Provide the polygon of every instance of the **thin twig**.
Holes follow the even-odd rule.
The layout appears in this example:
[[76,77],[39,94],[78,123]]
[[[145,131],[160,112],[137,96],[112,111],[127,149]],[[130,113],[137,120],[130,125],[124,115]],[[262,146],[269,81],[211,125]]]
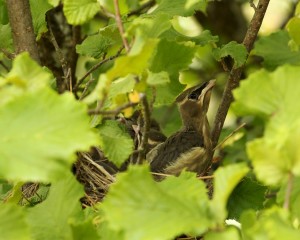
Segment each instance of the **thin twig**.
[[150,115],[150,111],[149,104],[147,100],[147,98],[145,94],[143,94],[141,98],[141,101],[143,108],[142,107],[143,119],[144,123],[142,135],[142,139],[141,143],[139,147],[139,150],[141,150],[138,155],[137,164],[141,164],[144,160],[146,155],[147,149],[148,141],[150,126],[150,120],[151,122]]
[[253,8],[256,12],[257,8],[253,2],[255,0],[249,0],[249,3],[252,8]]
[[288,181],[286,190],[284,202],[283,207],[284,208],[288,210],[290,205],[290,201],[292,193],[293,186],[294,176],[292,172],[290,172],[288,177]]
[[98,63],[96,64],[87,71],[82,78],[78,80],[77,84],[74,86],[73,91],[77,91],[79,86],[82,84],[86,77],[88,77],[91,73],[97,69],[105,63],[114,59],[118,57],[121,53],[123,49],[123,48],[124,47],[120,48],[118,52],[114,55],[108,58],[104,59]]
[[8,72],[9,72],[9,68],[5,65],[3,61],[0,61],[0,65]]
[[[232,90],[236,88],[239,84],[239,81],[244,68],[244,64],[243,66],[237,68],[233,68],[230,72],[228,80],[225,89],[223,93],[222,99],[217,112],[214,123],[214,126],[211,137],[212,137],[212,143],[213,149],[217,145],[220,134],[231,103],[233,100]],[[243,43],[249,53],[253,47],[255,41],[266,11],[270,0],[260,0],[257,6],[257,8],[251,21],[244,39]],[[213,156],[213,150],[210,154],[209,161],[207,164],[210,164],[211,160]]]
[[156,1],[154,0],[150,0],[150,1],[145,3],[138,8],[128,13],[127,16],[139,15],[144,9],[150,8],[155,5]]
[[118,27],[123,43],[123,44],[127,53],[128,51],[129,53],[130,49],[129,44],[125,36],[125,33],[123,24],[121,18],[119,6],[118,0],[114,0],[115,15],[116,23]]
[[84,99],[86,95],[86,93],[89,87],[95,80],[92,76],[91,76],[89,81],[85,84],[85,86],[84,90],[83,90],[81,95],[79,99],[80,100]]
[[138,103],[129,102],[125,104],[120,106],[117,108],[113,110],[104,111],[102,110],[92,109],[88,111],[88,114],[91,115],[116,115],[118,114],[124,110],[130,107],[136,106]]
[[[166,177],[174,176],[175,175],[167,174],[163,173],[151,172],[152,175],[154,175]],[[197,179],[201,179],[204,180],[208,179],[212,179],[215,177],[212,175],[210,176],[197,176]]]
[[71,70],[67,61],[64,55],[57,42],[51,27],[50,22],[51,22],[48,16],[49,15],[46,15],[48,24],[48,28],[50,36],[50,40],[55,49],[56,52],[62,68],[65,80],[66,85],[69,85],[71,81]]
[[0,48],[0,50],[8,59],[13,60],[15,58],[16,54],[12,53],[11,53],[7,50],[3,48]]
[[247,124],[245,123],[243,123],[232,132],[224,139],[212,150],[214,151],[219,148],[230,138],[237,132]]

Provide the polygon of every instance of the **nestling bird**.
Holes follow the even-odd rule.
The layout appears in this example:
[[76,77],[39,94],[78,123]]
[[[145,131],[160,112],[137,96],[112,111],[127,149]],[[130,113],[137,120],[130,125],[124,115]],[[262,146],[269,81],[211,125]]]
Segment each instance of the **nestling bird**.
[[[210,101],[212,89],[215,84],[215,80],[211,80],[200,85],[187,89],[176,98],[176,102],[178,105],[182,120],[183,126],[180,130],[171,136],[164,142],[158,145],[148,153],[146,157],[150,164],[151,171],[155,173],[161,173],[174,175],[178,175],[184,169],[194,172],[200,173],[205,170],[204,166],[209,153],[212,149],[212,145],[210,135],[210,129],[207,117],[207,113]],[[162,177],[154,177],[158,180]]]

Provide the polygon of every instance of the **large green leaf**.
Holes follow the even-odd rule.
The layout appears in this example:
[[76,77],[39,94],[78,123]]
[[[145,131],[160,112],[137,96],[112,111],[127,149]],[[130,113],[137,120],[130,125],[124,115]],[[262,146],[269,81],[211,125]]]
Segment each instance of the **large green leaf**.
[[229,228],[228,228],[223,231],[217,231],[215,232],[211,231],[207,234],[205,235],[204,239],[207,240],[237,240],[241,239],[241,238],[237,229],[232,227],[231,227]]
[[251,75],[247,80],[242,82],[240,88],[234,91],[234,96],[236,100],[233,107],[239,115],[249,115],[253,114],[258,116],[262,116],[266,121],[266,129],[263,137],[248,143],[247,148],[247,152],[253,164],[255,173],[260,180],[267,184],[275,185],[286,178],[290,172],[298,176],[300,175],[300,159],[299,161],[300,150],[297,144],[300,139],[300,109],[294,106],[299,99],[300,83],[298,79],[300,72],[300,67],[284,66],[271,73],[262,70]]
[[130,168],[128,172],[118,175],[116,183],[113,184],[101,207],[105,211],[105,216],[112,228],[116,230],[123,230],[125,234],[125,239],[138,240],[138,239],[149,240],[155,239],[160,240],[167,239],[171,239],[182,233],[201,234],[211,225],[208,206],[208,198],[206,194],[205,184],[197,179],[193,173],[183,172],[180,177],[170,177],[160,183],[155,182],[152,178],[147,167],[143,166],[136,166]]
[[118,166],[120,166],[129,156],[132,153],[133,149],[133,141],[130,137],[126,130],[119,125],[116,121],[105,121],[104,124],[98,127],[101,139],[101,142],[100,146],[104,153],[107,158]]
[[28,209],[28,215],[27,219],[31,229],[32,234],[34,239],[42,239],[46,240],[61,239],[71,239],[72,234],[70,225],[72,218],[79,215],[82,210],[81,205],[79,200],[84,194],[83,187],[76,180],[74,176],[69,173],[67,177],[63,178],[59,181],[51,185],[50,192],[47,199],[43,202],[33,207]]
[[279,66],[283,64],[291,64],[300,65],[300,52],[292,51],[288,45],[290,40],[288,33],[285,31],[279,31],[268,36],[262,37],[255,43],[255,47],[253,51],[253,54],[260,56],[264,58],[264,66],[269,69],[274,69]]
[[212,205],[212,209],[214,210],[216,219],[220,223],[224,222],[224,221],[227,216],[227,212],[226,207],[228,198],[233,190],[240,181],[247,173],[249,170],[245,163],[241,163],[239,164],[235,164],[220,168],[215,172],[214,177],[214,193],[213,198],[211,203]]
[[52,181],[61,178],[69,169],[71,164],[74,160],[74,153],[78,150],[87,150],[92,145],[98,144],[99,141],[97,135],[89,128],[89,119],[86,113],[86,106],[76,101],[70,92],[60,96],[52,90],[46,88],[41,90],[25,94],[15,99],[8,103],[0,109],[0,176],[9,179],[29,181]]
[[31,240],[30,235],[29,228],[26,222],[24,211],[21,207],[14,204],[0,204],[0,233],[1,231],[0,238],[2,240],[17,240],[15,239],[22,240]]
[[45,33],[48,29],[47,30],[46,16],[46,12],[52,8],[52,6],[47,2],[49,1],[40,1],[30,0],[30,7],[32,15],[33,24],[35,33],[37,37],[38,40],[44,32]]
[[75,25],[79,25],[84,23],[92,18],[99,10],[100,12],[100,6],[97,0],[75,0],[77,1],[71,0],[64,0],[64,5],[63,10],[68,22],[71,24]]

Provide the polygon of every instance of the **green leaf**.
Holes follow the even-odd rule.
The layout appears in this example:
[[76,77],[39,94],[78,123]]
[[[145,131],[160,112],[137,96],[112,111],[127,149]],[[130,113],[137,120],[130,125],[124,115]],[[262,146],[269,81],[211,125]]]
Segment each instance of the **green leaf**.
[[152,60],[150,70],[155,73],[162,72],[160,71],[165,71],[169,73],[169,75],[178,78],[179,74],[179,71],[186,69],[192,61],[195,53],[195,46],[193,42],[188,42],[178,43],[174,41],[169,41],[162,39],[158,44],[156,53]]
[[223,231],[216,232],[212,232],[212,231],[205,235],[204,239],[207,240],[237,240],[241,239],[238,230],[236,228],[230,227],[232,228],[228,228]]
[[44,88],[49,85],[51,79],[53,79],[53,75],[48,71],[44,68],[40,66],[33,60],[32,60],[27,52],[25,52],[20,54],[14,59],[13,63],[13,67],[9,73],[6,77],[8,83],[13,84],[19,87],[19,88],[26,89],[26,91],[35,91]]
[[239,44],[236,42],[233,41],[225,45],[220,48],[213,49],[213,56],[217,59],[215,60],[219,61],[223,58],[229,56],[233,58],[234,62],[234,68],[237,68],[245,64],[247,57],[248,54],[246,49],[244,45],[243,44]]
[[300,52],[291,51],[288,45],[290,39],[288,33],[285,31],[279,31],[268,36],[262,37],[256,41],[254,51],[253,49],[253,54],[260,56],[264,58],[264,67],[271,70],[275,69],[275,68],[284,64],[288,64],[300,65]]
[[158,73],[153,73],[149,71],[148,72],[148,76],[146,80],[149,85],[162,85],[170,82],[169,76],[167,72],[163,71]]
[[50,80],[54,78],[51,73],[44,68],[40,67],[35,61],[31,59],[28,53],[25,52],[18,55],[13,61],[13,65],[12,69],[8,74],[1,84],[0,95],[0,106],[3,105],[17,97],[27,92],[33,92],[41,89],[46,87],[50,85]]
[[101,143],[100,146],[104,153],[107,158],[118,166],[120,166],[129,156],[132,153],[133,149],[133,141],[130,137],[126,130],[119,125],[116,121],[104,121],[106,122],[102,125],[98,127],[101,139]]
[[115,44],[115,41],[112,39],[101,34],[95,34],[97,35],[88,36],[82,43],[82,44],[76,46],[76,49],[77,53],[84,55],[90,56],[97,59],[101,57],[107,52],[108,48]]
[[[102,7],[107,11],[111,13],[115,14],[115,11],[114,2],[110,0],[98,0]],[[129,0],[121,0],[123,1],[118,1],[119,8],[121,16],[122,15],[128,13],[129,10],[127,2]]]
[[139,34],[144,37],[151,38],[157,38],[171,27],[171,23],[169,18],[168,15],[162,13],[152,18],[144,18],[140,17],[133,20],[133,21],[129,26],[127,30],[127,34],[131,36],[135,36],[135,35]]
[[245,163],[241,163],[239,164],[235,164],[229,165],[225,167],[220,168],[215,172],[214,177],[214,193],[213,198],[211,203],[212,205],[212,209],[214,210],[216,218],[220,224],[224,221],[227,216],[227,212],[226,207],[228,198],[233,190],[242,178],[246,175],[249,170]]
[[205,184],[197,179],[193,173],[184,172],[178,177],[170,177],[162,182],[158,183],[153,180],[147,167],[143,166],[130,167],[128,171],[117,176],[117,180],[111,187],[101,207],[104,210],[105,216],[109,223],[110,227],[116,230],[123,230],[125,234],[125,239],[137,239],[150,240],[155,239],[160,240],[173,238],[181,233],[202,234],[211,224],[208,214],[208,198],[206,194]]
[[33,207],[28,209],[28,215],[27,219],[30,226],[32,230],[33,238],[36,239],[52,240],[55,239],[71,239],[72,234],[71,229],[71,220],[76,216],[81,213],[82,209],[79,199],[84,195],[83,187],[77,182],[74,176],[69,173],[67,177],[63,178],[59,181],[51,185],[50,192],[47,199],[43,202]]
[[57,7],[59,4],[60,0],[48,0],[48,3],[52,5],[53,7]]
[[99,236],[91,220],[87,221],[82,221],[75,223],[74,222],[71,226],[73,240],[80,240],[84,239],[93,240],[99,240]]
[[13,45],[12,34],[11,28],[9,24],[4,25],[0,24],[0,49],[4,49],[8,51],[13,51]]
[[168,16],[173,17],[174,15],[183,16],[192,16],[196,10],[198,10],[205,11],[207,3],[207,1],[205,0],[160,0],[158,3],[158,7],[154,10],[152,14],[164,13],[170,15]]
[[294,228],[290,222],[288,212],[284,209],[274,207],[264,211],[258,215],[257,219],[255,219],[255,212],[246,212],[242,217],[242,228],[243,236],[247,239],[251,240],[264,239],[279,240],[284,239],[295,240],[299,239],[300,235],[299,229]]
[[112,98],[121,94],[125,94],[131,92],[134,88],[136,81],[133,75],[129,75],[126,77],[117,79],[111,83],[111,85],[109,91],[109,97],[107,98]]
[[44,1],[40,1],[30,0],[30,9],[31,9],[33,25],[35,34],[37,39],[40,39],[41,35],[46,32],[48,31],[47,26],[46,19],[46,15],[47,11],[51,9],[53,7],[47,2],[49,1],[42,0]]
[[182,91],[184,87],[179,82],[179,72],[185,69],[187,69],[193,58],[196,50],[194,43],[190,42],[176,43],[178,42],[170,41],[163,39],[158,44],[156,53],[152,60],[150,71],[153,73],[167,72],[169,75],[170,83],[162,86],[158,86],[157,89],[156,100],[155,104],[160,105],[173,103],[177,95]]
[[1,234],[0,238],[4,240],[17,240],[15,239],[22,240],[29,240],[31,239],[28,225],[27,224],[25,218],[24,209],[21,208],[21,207],[14,204],[0,204],[0,230]]
[[263,204],[265,200],[265,197],[266,187],[263,186],[254,181],[249,178],[245,178],[239,183],[232,193],[230,197],[228,202],[227,207],[229,213],[228,218],[233,219],[239,219],[241,214],[246,210],[251,209],[258,211],[259,210],[263,208]]
[[92,145],[96,145],[99,141],[97,135],[89,128],[89,119],[86,113],[86,106],[76,101],[71,93],[67,93],[59,95],[48,88],[25,94],[17,98],[0,108],[0,176],[8,179],[30,181],[52,181],[61,178],[69,169],[71,164],[74,160],[74,152],[80,150],[87,150]]
[[240,88],[234,91],[234,96],[236,100],[232,107],[241,115],[253,114],[264,118],[266,122],[266,129],[263,137],[248,143],[247,148],[247,153],[253,164],[255,173],[258,179],[266,184],[275,185],[279,183],[287,177],[290,171],[298,177],[300,174],[300,162],[297,156],[299,156],[299,148],[296,143],[300,140],[300,109],[295,107],[294,103],[298,101],[300,86],[298,79],[300,72],[300,67],[290,66],[284,66],[271,73],[264,71],[260,71],[253,74],[245,81],[242,82]]
[[300,29],[299,31],[300,25],[300,18],[298,17],[293,17],[295,18],[291,18],[287,24],[286,28],[288,32],[290,37],[298,46],[299,48],[300,42]]
[[64,5],[63,10],[68,22],[69,23],[73,25],[79,25],[84,23],[94,17],[94,16],[100,9],[99,3],[95,0],[75,0],[77,1],[71,0],[64,0]]

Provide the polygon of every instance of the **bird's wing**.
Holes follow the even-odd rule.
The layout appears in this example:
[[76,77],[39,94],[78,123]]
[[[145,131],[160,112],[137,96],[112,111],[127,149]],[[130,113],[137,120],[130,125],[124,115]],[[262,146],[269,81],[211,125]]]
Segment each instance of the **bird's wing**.
[[188,151],[183,154],[180,155],[178,159],[174,162],[173,162],[165,168],[164,173],[172,175],[178,175],[181,171],[185,169],[189,171],[196,172],[197,172],[203,168],[203,164],[205,161],[207,151],[202,147],[194,147]]

